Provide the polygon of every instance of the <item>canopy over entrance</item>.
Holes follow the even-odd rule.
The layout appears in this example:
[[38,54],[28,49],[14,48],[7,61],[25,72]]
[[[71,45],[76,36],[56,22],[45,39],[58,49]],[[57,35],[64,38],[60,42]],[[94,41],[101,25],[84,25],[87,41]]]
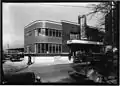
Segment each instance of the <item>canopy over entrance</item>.
[[103,47],[103,43],[101,42],[90,41],[82,40],[69,40],[68,39],[67,44],[69,47],[70,51],[74,51],[73,52],[81,50],[83,51],[86,50],[84,51],[89,52],[91,50],[93,51],[91,52],[96,52],[96,53],[100,52],[102,47]]
[[85,40],[68,40],[67,42],[68,46],[70,44],[82,44],[85,45],[83,44],[87,45],[85,44],[90,45],[103,45],[103,43],[101,42],[87,41]]

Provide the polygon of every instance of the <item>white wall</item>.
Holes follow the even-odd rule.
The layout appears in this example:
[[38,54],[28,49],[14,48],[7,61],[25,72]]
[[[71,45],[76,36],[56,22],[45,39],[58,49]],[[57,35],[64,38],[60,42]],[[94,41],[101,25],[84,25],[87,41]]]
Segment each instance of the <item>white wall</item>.
[[[61,64],[72,63],[72,59],[70,62],[67,56],[37,56],[35,57],[36,56],[32,57],[32,62],[37,63],[51,63],[55,64],[53,63],[57,64]],[[25,62],[28,62],[28,56],[25,56],[24,59]]]

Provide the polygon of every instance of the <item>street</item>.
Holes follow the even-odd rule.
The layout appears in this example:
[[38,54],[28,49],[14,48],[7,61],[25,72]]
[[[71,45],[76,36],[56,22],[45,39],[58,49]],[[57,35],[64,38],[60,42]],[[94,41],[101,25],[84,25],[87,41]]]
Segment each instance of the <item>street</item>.
[[53,57],[43,57],[43,58],[41,57],[37,58],[36,56],[35,62],[26,69],[23,70],[18,73],[23,72],[34,72],[36,76],[40,76],[41,77],[41,81],[46,83],[50,82],[51,83],[57,83],[55,82],[60,83],[70,83],[75,81],[71,79],[68,74],[68,71],[72,71],[73,70],[71,66],[73,64],[71,63],[70,63],[67,57],[58,57],[60,58],[56,57],[57,58]]
[[[36,78],[38,75],[41,79],[41,82],[44,83],[71,83],[88,84],[92,84],[96,83],[92,81],[87,79],[84,75],[84,71],[82,71],[82,67],[85,65],[82,63],[80,64],[73,64],[71,59],[71,61],[68,60],[68,57],[58,56],[60,57],[49,57],[51,56],[47,57],[48,56],[40,57],[41,56],[37,57],[32,57],[32,60],[33,64],[29,65],[27,65],[28,59],[28,57],[26,56],[23,61],[17,62],[12,62],[8,61],[3,65],[4,73],[4,74],[8,75],[6,74],[15,74],[15,73],[17,74],[30,72],[35,74]],[[72,76],[70,72],[70,71],[74,71],[78,69],[78,67],[80,67],[79,68],[81,72],[78,73],[80,74],[77,74],[73,72]],[[96,80],[97,76],[96,75],[92,75],[94,76],[90,76]],[[76,65],[80,65],[78,66]],[[74,68],[76,69],[73,69]]]
[[73,70],[71,66],[72,65],[72,61],[69,61],[67,57],[35,57],[33,58],[32,56],[32,62],[34,63],[28,66],[27,65],[28,58],[26,57],[24,57],[24,60],[19,62],[12,62],[8,61],[3,65],[4,73],[7,74],[19,73],[28,72],[34,72],[35,74],[35,76],[39,76],[41,77],[41,81],[45,83],[49,83],[47,82],[54,83],[69,83],[76,82],[69,76],[68,71],[72,71]]

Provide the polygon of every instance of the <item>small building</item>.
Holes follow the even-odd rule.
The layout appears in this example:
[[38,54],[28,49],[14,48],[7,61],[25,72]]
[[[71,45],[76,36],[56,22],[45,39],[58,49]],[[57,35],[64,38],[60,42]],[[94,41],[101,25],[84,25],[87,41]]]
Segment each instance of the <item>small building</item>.
[[11,49],[7,49],[8,53],[9,54],[13,54],[24,53],[24,48],[9,48]]

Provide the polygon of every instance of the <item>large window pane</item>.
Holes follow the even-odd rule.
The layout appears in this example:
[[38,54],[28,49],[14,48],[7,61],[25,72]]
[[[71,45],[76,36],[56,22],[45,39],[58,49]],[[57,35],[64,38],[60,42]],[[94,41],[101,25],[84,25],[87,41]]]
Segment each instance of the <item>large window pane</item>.
[[53,35],[55,38],[55,30],[53,28]]
[[61,31],[58,31],[59,36],[60,38],[62,34]]
[[53,53],[55,53],[55,45],[53,44],[52,43],[53,47]]
[[41,48],[39,43],[38,46],[38,53],[40,53],[40,48]]
[[39,30],[35,29],[35,36],[38,36],[38,31]]
[[62,37],[62,31],[60,31],[60,37]]
[[58,53],[58,44],[56,44],[56,53]]
[[48,53],[48,44],[46,42],[46,53]]
[[60,36],[58,34],[58,30],[56,30],[56,37]]
[[75,39],[79,39],[79,34],[70,33],[70,38],[71,40]]
[[59,43],[59,52],[61,52],[61,45]]
[[54,30],[55,32],[55,38],[56,36],[56,30]]
[[44,35],[45,35],[45,28],[42,28],[41,30],[41,34]]
[[41,35],[41,28],[38,28],[38,36]]
[[52,35],[52,30],[50,28],[49,33],[51,37]]
[[49,48],[50,52],[49,50],[50,54],[52,50],[52,47],[50,43],[49,45]]
[[46,27],[45,31],[46,29],[45,34],[47,37],[48,35],[48,29]]
[[43,43],[41,47],[42,51],[41,53],[44,53],[44,45]]
[[53,44],[51,44],[51,53],[53,53]]
[[53,37],[53,29],[51,29],[52,35]]

